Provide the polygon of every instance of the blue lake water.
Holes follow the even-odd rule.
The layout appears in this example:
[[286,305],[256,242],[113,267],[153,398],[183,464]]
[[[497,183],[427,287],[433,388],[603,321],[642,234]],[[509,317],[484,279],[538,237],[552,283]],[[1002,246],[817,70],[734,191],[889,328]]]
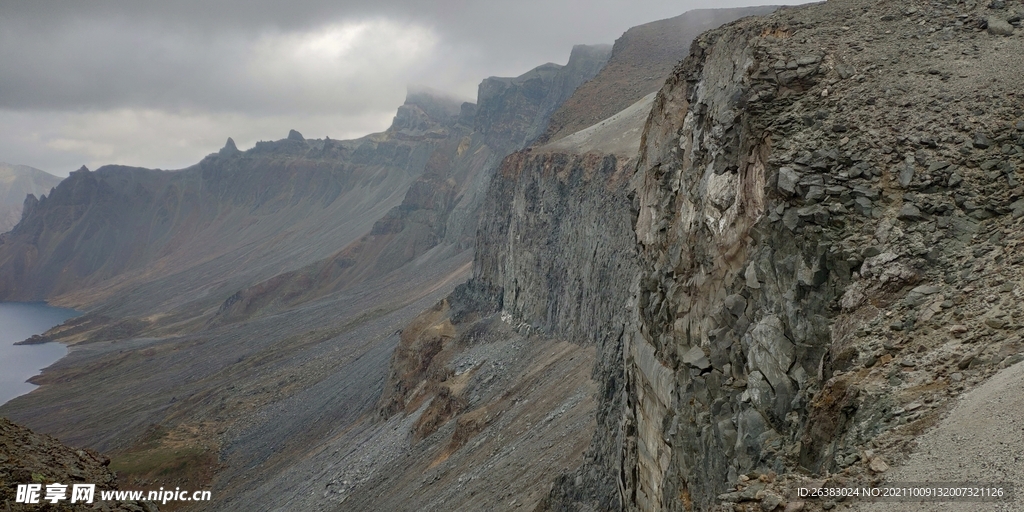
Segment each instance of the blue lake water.
[[52,364],[68,353],[66,346],[55,342],[33,345],[14,346],[14,343],[24,340],[35,334],[42,334],[47,330],[80,313],[72,309],[52,307],[42,303],[22,303],[0,302],[0,405],[15,397],[27,393],[37,386],[25,381],[38,374],[40,370]]

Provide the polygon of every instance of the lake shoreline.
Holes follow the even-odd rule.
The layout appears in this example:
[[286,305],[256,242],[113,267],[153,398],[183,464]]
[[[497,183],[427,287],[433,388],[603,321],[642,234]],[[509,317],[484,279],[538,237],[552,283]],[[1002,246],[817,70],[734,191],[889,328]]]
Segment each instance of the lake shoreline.
[[19,346],[24,346],[42,344],[52,342],[56,341],[42,334],[36,334],[24,340],[15,343],[12,345]]
[[0,404],[4,404],[17,397],[31,392],[39,386],[37,382],[43,371],[60,361],[70,353],[70,348],[65,344],[56,341],[45,334],[51,329],[83,313],[74,309],[52,306],[44,302],[0,302]]

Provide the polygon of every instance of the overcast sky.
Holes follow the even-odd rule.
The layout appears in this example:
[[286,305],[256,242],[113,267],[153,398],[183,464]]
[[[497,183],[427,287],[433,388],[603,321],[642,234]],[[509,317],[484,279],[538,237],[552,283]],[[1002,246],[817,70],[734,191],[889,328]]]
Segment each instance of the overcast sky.
[[315,0],[303,1],[237,0],[32,1],[0,0],[0,161],[33,166],[62,176],[84,164],[91,169],[110,163],[169,169],[187,167],[220,148],[230,135],[243,151],[259,140],[277,140],[294,128],[309,138],[351,138],[386,129],[409,87],[430,87],[473,102],[479,81],[488,76],[515,76],[545,62],[565,63],[573,44],[610,43],[631,26],[682,14],[687,9],[801,2],[668,0],[594,1],[550,0],[489,1],[445,0]]

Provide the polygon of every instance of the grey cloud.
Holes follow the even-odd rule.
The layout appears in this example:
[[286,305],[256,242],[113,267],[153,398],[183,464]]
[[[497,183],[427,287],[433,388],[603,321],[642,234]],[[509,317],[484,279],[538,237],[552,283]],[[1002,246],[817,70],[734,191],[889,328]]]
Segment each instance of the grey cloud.
[[[609,43],[630,26],[679,14],[688,9],[712,6],[708,2],[655,0],[625,1],[525,1],[515,2],[443,0],[434,2],[399,0],[371,1],[185,1],[91,2],[18,2],[5,6],[0,25],[0,109],[110,108],[116,106],[157,106],[165,108],[202,108],[251,111],[303,108],[285,92],[264,87],[243,72],[249,50],[263,37],[311,31],[331,22],[384,18],[435,30],[450,55],[463,58],[464,62],[435,62],[437,68],[460,66],[459,80],[478,80],[493,74],[515,74],[547,61],[563,62],[573,43]],[[435,70],[423,69],[406,78],[445,87],[451,79]],[[744,5],[747,1],[715,2],[714,7]],[[364,99],[340,106],[350,109],[366,104]],[[349,97],[367,94],[357,88]]]
[[[745,1],[655,0],[613,1],[533,0],[509,1],[313,0],[287,2],[265,0],[73,1],[4,2],[0,9],[0,116],[18,123],[1,127],[0,158],[59,172],[71,162],[92,163],[103,161],[170,168],[216,149],[228,135],[243,139],[283,137],[289,128],[333,131],[322,135],[338,137],[384,127],[410,85],[427,86],[472,100],[478,83],[487,76],[514,76],[545,62],[565,63],[573,43],[610,43],[629,27],[699,8],[749,5]],[[328,32],[355,24],[364,28],[348,53],[338,54],[346,37]],[[168,126],[127,128],[146,119],[163,121]],[[246,127],[258,127],[265,132],[240,134]],[[272,128],[272,123],[292,120],[293,125]],[[202,124],[201,130],[189,130],[188,121]],[[167,149],[156,150],[164,136]],[[194,134],[209,134],[201,143]]]
[[[198,108],[217,111],[243,111],[255,113],[320,112],[326,107],[349,112],[382,106],[379,102],[381,87],[399,90],[406,84],[394,82],[408,77],[408,70],[393,69],[404,64],[387,53],[387,47],[374,44],[361,50],[378,63],[362,76],[346,77],[343,83],[330,84],[329,62],[309,69],[321,74],[305,76],[291,68],[303,64],[290,56],[276,54],[275,42],[282,46],[303,33],[265,32],[254,34],[236,32],[202,33],[178,32],[168,27],[120,18],[87,22],[75,22],[50,37],[40,36],[27,27],[0,28],[0,63],[7,72],[0,76],[0,109],[63,109],[131,107],[155,107],[171,109]],[[284,78],[274,76],[274,68],[259,69],[264,64],[281,66]],[[381,73],[379,67],[391,68]]]

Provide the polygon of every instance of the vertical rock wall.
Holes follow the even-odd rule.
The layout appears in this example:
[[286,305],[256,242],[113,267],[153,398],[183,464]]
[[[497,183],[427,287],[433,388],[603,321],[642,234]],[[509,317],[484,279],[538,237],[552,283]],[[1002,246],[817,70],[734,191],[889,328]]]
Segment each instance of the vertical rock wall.
[[609,154],[575,154],[568,152],[529,150],[509,156],[490,186],[478,237],[473,284],[498,291],[504,319],[523,330],[533,331],[597,347],[599,360],[594,370],[594,379],[601,384],[597,417],[597,432],[582,470],[562,476],[545,506],[558,509],[566,503],[586,503],[601,510],[616,509],[620,506],[616,480],[620,445],[619,426],[621,415],[622,384],[621,341],[630,318],[626,306],[637,271],[631,225],[628,180],[636,160]]
[[833,267],[843,263],[831,260],[822,230],[794,232],[768,220],[768,162],[773,140],[747,108],[752,72],[757,68],[759,55],[749,39],[760,37],[761,26],[741,25],[704,35],[656,99],[641,147],[636,196],[638,211],[635,228],[641,267],[639,290],[635,298],[638,326],[625,345],[627,390],[627,431],[631,434],[624,449],[623,492],[630,509],[647,510],[705,509],[741,473],[784,469],[783,452],[794,447],[798,430],[807,422],[803,402],[819,382],[819,364],[830,343],[828,304],[837,296]]
[[[478,237],[472,289],[487,294],[511,325],[598,346],[596,378],[602,382],[595,435],[582,470],[560,478],[540,510],[783,510],[795,484],[812,479],[838,486],[874,481],[909,448],[913,436],[937,422],[948,401],[1004,366],[1020,361],[1021,338],[1009,332],[1019,325],[1024,218],[1024,120],[1018,94],[1024,68],[1021,46],[1020,30],[992,30],[994,18],[1019,25],[1022,18],[1009,8],[965,3],[900,4],[862,0],[833,0],[742,20],[701,35],[653,101],[636,155],[620,149],[613,135],[626,132],[610,118],[559,140],[509,157],[489,189]],[[813,511],[829,503],[792,504]]]
[[[742,20],[701,36],[657,97],[641,145],[635,181],[636,236],[640,270],[635,306],[637,329],[625,336],[625,407],[621,490],[627,510],[709,510],[720,501],[751,502],[759,484],[729,493],[741,475],[792,474],[799,468],[818,475],[842,471],[844,478],[874,478],[887,467],[877,453],[897,458],[914,434],[936,421],[944,401],[963,390],[964,371],[983,353],[972,383],[1012,362],[1021,340],[1003,333],[1019,306],[1019,244],[1005,241],[1021,227],[1022,105],[1017,97],[1023,69],[1000,64],[1000,59],[1021,60],[1018,54],[999,49],[1021,47],[1020,31],[992,32],[991,18],[1021,19],[1008,8],[957,3],[904,5],[853,0],[835,0]],[[759,504],[766,511],[782,502],[779,496]],[[979,79],[995,92],[978,94]],[[988,292],[980,294],[975,282],[988,283]]]

